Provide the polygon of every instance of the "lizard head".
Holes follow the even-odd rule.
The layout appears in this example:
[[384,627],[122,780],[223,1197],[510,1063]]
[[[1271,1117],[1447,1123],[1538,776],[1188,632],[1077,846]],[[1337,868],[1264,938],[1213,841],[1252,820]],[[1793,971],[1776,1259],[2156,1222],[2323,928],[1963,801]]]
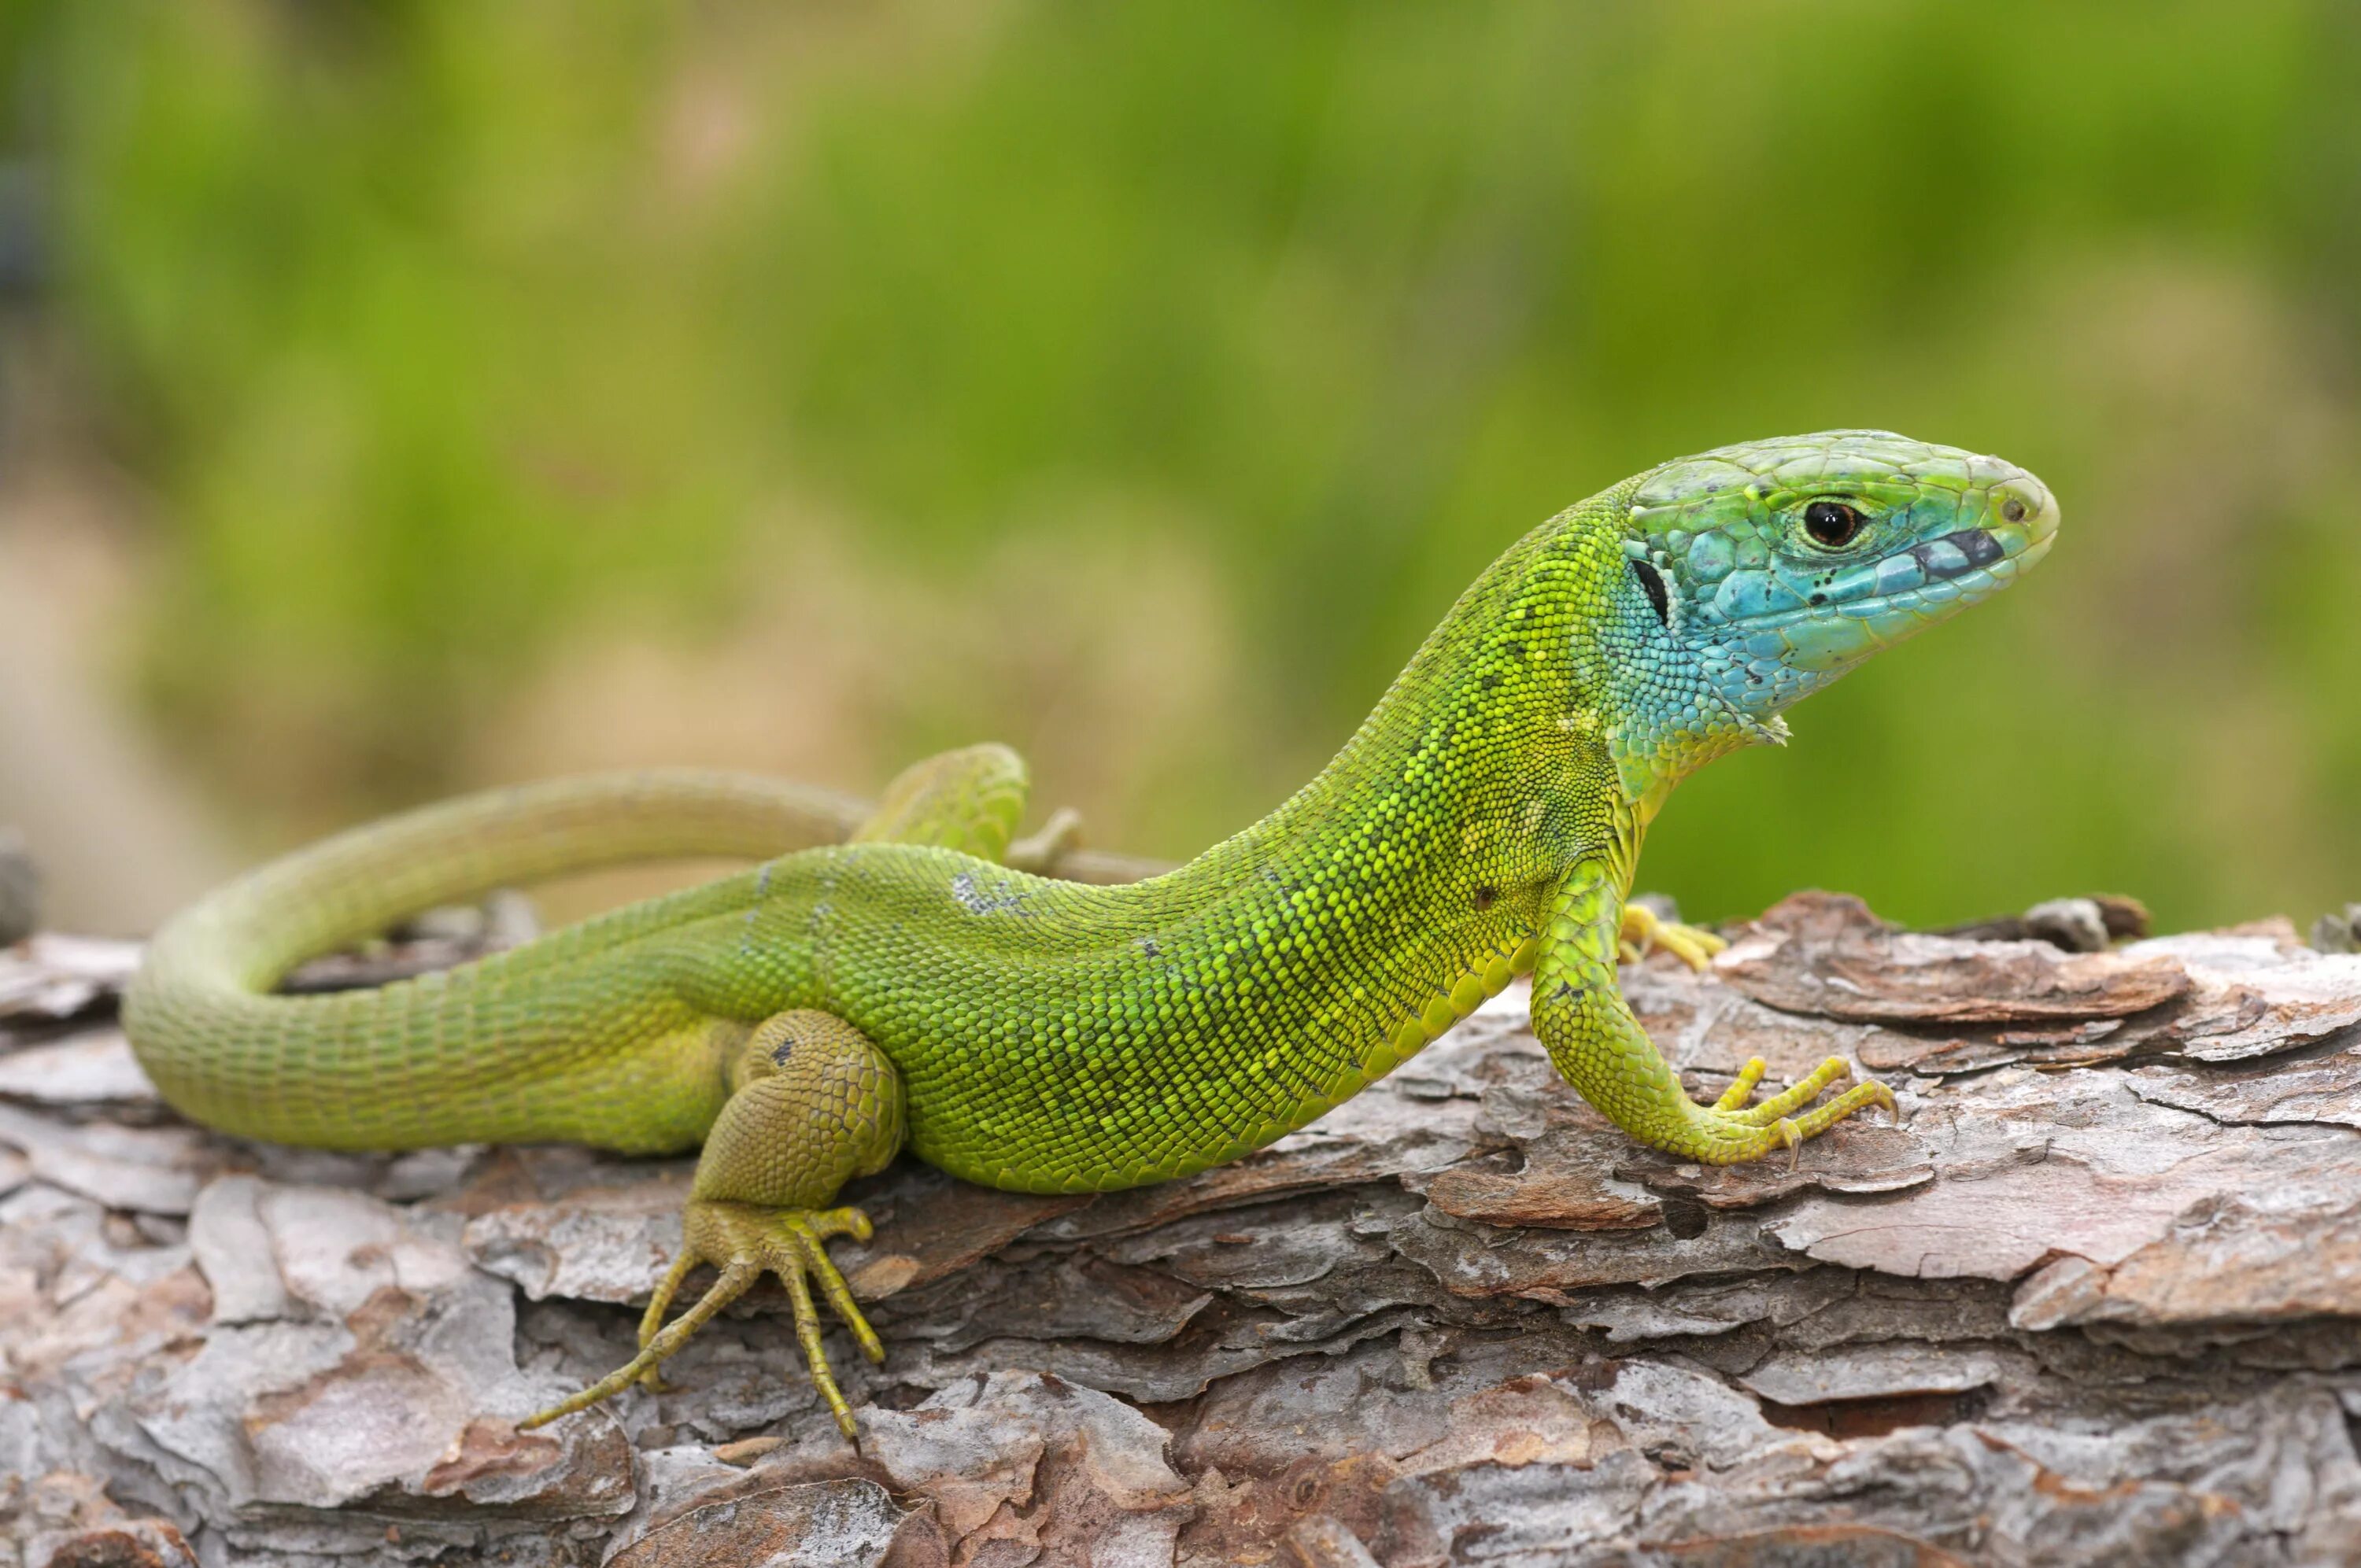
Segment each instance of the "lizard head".
[[1878,432],[1843,431],[1748,443],[1668,463],[1631,481],[1621,535],[1622,581],[1609,586],[1610,675],[1624,719],[1615,751],[1634,798],[1737,744],[1785,739],[1780,712],[1880,651],[1994,594],[2048,554],[2059,512],[2048,488],[2031,474],[2001,459]]

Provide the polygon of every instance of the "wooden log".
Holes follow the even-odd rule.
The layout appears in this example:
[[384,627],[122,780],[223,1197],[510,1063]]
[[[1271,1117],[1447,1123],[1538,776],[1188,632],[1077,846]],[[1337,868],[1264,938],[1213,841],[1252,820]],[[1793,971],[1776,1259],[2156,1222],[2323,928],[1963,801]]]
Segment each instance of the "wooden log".
[[1748,924],[1705,976],[1662,958],[1626,967],[1627,994],[1702,1096],[1761,1054],[1780,1078],[1843,1054],[1895,1089],[1902,1124],[1849,1123],[1785,1161],[1713,1171],[1633,1146],[1556,1080],[1513,992],[1314,1128],[1195,1179],[1085,1200],[993,1193],[905,1162],[852,1193],[880,1222],[873,1242],[839,1253],[890,1350],[878,1369],[830,1335],[864,1438],[849,1449],[805,1382],[778,1294],[766,1288],[666,1366],[672,1385],[524,1436],[510,1421],[618,1363],[672,1246],[689,1167],[551,1147],[344,1157],[246,1144],[178,1124],[147,1092],[110,1014],[124,949],[38,938],[0,970],[0,1529],[26,1563],[135,1542],[148,1561],[709,1562],[1518,1564],[2349,1563],[2361,1548],[2361,957],[2311,950],[2285,921],[2071,951],[2080,921],[2058,943],[1898,931],[1850,899],[1807,894]]

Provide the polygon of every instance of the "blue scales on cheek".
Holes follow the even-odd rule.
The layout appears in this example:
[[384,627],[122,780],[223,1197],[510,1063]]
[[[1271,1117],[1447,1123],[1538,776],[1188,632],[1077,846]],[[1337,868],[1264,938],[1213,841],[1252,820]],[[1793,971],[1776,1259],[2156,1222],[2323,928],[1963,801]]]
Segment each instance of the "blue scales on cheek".
[[1626,717],[1616,747],[1628,783],[1673,778],[1738,744],[1784,738],[1778,714],[1877,652],[1992,594],[2048,550],[2058,510],[2040,481],[2007,462],[1878,433],[1851,433],[1840,448],[1817,438],[1726,449],[1668,465],[1637,482],[1631,495],[1623,548],[1640,591],[1666,601],[1651,621],[1617,620],[1609,636],[1624,660],[1613,681]]
[[1725,532],[1716,531],[1696,535],[1686,547],[1684,555],[1688,576],[1700,584],[1717,583],[1730,575],[1738,563],[1737,545]]

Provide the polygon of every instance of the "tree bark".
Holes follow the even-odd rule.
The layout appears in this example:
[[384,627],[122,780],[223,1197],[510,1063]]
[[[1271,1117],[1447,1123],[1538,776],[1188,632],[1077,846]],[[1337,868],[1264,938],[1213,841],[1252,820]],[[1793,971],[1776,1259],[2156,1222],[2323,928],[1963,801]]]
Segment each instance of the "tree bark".
[[[688,1167],[549,1146],[354,1157],[244,1143],[178,1123],[137,1073],[111,1014],[135,948],[42,936],[0,961],[1,1563],[600,1563],[1521,1564],[2352,1563],[2361,1549],[2361,957],[2309,950],[2284,922],[2076,951],[2128,928],[2120,904],[1945,936],[1896,931],[1846,897],[1799,894],[1747,927],[1705,976],[1660,957],[1625,967],[1626,993],[1702,1096],[1761,1054],[1780,1080],[1840,1054],[1894,1086],[1902,1124],[1849,1122],[1785,1160],[1714,1171],[1637,1148],[1555,1080],[1512,992],[1313,1128],[1196,1179],[1085,1200],[1002,1194],[905,1162],[849,1194],[880,1222],[873,1243],[838,1250],[889,1350],[873,1369],[834,1331],[830,1355],[862,1418],[861,1450],[844,1444],[807,1384],[775,1288],[718,1320],[665,1369],[672,1384],[524,1435],[511,1421],[627,1358],[638,1310],[676,1243]],[[466,957],[465,931],[427,954]]]

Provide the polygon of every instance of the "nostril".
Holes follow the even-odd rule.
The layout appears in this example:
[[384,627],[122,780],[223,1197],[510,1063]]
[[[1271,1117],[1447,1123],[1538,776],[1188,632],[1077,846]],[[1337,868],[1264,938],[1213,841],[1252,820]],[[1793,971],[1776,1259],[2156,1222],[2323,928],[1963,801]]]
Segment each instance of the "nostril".
[[2045,523],[2056,516],[2048,490],[2038,480],[2028,475],[2021,475],[1993,488],[1988,497],[1989,514],[1994,522],[2012,525],[2029,525],[2036,532],[2047,532]]

